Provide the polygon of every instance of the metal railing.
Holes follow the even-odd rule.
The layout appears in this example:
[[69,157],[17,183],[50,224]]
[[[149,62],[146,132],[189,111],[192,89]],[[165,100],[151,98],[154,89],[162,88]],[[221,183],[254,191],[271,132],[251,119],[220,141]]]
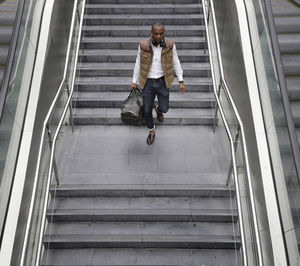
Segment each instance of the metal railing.
[[[37,187],[41,165],[41,160],[42,156],[44,139],[47,133],[48,140],[50,147],[50,156],[48,172],[46,180],[45,195],[42,204],[42,213],[41,215],[42,219],[40,229],[38,233],[38,238],[36,260],[35,266],[38,266],[41,259],[43,236],[44,236],[46,221],[46,215],[47,205],[49,201],[50,190],[50,186],[53,174],[53,170],[57,186],[60,184],[57,167],[55,159],[55,152],[57,139],[67,113],[68,109],[70,113],[72,130],[74,133],[71,100],[73,95],[79,51],[83,21],[84,9],[86,0],[79,0],[75,0],[72,17],[71,26],[69,37],[63,77],[59,87],[47,114],[43,124],[43,129],[38,154],[37,167],[35,173],[33,188],[33,192],[31,197],[29,213],[26,228],[23,248],[22,249],[21,261],[20,265],[25,265],[26,261],[26,251],[27,253],[29,239],[31,222],[33,218],[33,213],[37,192]],[[72,77],[71,86],[68,86],[67,81],[67,76],[72,42],[74,35],[74,30],[78,5],[80,1],[82,2],[82,7],[80,18],[77,43],[76,48],[75,62]],[[56,105],[58,104],[61,93],[66,87],[68,98],[63,108],[63,112],[60,118],[56,130],[53,136],[50,127],[50,122],[55,110]]]
[[[231,177],[233,174],[234,183],[236,191],[237,205],[238,210],[241,239],[242,258],[244,266],[248,265],[248,256],[246,247],[245,230],[242,209],[237,165],[236,154],[239,136],[241,136],[242,141],[242,151],[243,159],[245,163],[247,187],[250,199],[252,221],[254,228],[254,235],[256,250],[257,265],[263,266],[263,262],[261,244],[259,233],[257,215],[255,206],[253,188],[249,165],[248,154],[243,124],[238,111],[231,94],[224,76],[223,65],[216,21],[213,2],[212,0],[202,0],[203,9],[206,31],[206,35],[210,60],[211,70],[214,92],[217,103],[214,120],[214,132],[216,124],[217,114],[219,110],[228,137],[230,142],[231,155],[232,159],[229,168],[228,177],[226,183],[228,185]],[[226,96],[232,109],[236,119],[238,121],[238,125],[234,139],[231,134],[229,127],[220,99],[220,95],[222,88]],[[208,24],[210,14],[212,19],[217,51],[218,64],[220,72],[220,83],[217,89],[213,63],[212,62],[212,55]]]

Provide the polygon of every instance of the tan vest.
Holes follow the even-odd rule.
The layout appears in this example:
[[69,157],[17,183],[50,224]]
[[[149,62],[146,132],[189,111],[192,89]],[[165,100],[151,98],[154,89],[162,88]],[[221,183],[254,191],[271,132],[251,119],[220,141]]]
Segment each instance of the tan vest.
[[[140,56],[140,66],[139,83],[142,89],[143,88],[144,88],[150,69],[152,62],[153,56],[153,52],[151,44],[151,37],[140,42],[141,51]],[[161,59],[162,67],[164,72],[164,76],[166,87],[167,88],[169,88],[173,82],[174,78],[173,55],[173,48],[174,42],[170,40],[165,38],[164,46],[161,53]]]

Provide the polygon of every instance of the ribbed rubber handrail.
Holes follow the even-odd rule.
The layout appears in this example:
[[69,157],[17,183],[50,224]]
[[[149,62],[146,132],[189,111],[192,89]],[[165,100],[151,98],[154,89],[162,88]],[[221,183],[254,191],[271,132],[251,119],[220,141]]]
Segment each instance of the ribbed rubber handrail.
[[26,0],[19,0],[15,18],[12,36],[8,54],[6,68],[5,66],[5,71],[3,77],[0,93],[0,123],[1,123],[6,96],[9,88],[9,83],[12,70],[13,66],[14,59],[16,51],[18,38],[21,25],[22,17],[24,9],[25,1]]
[[290,2],[300,8],[300,0],[287,0]]
[[[271,39],[272,51],[275,62],[276,69],[279,83],[282,97],[284,109],[287,121],[287,125],[291,143],[297,174],[300,183],[300,157],[299,144],[297,138],[295,126],[292,114],[291,107],[287,87],[286,80],[283,69],[283,64],[281,58],[280,50],[277,36],[274,18],[272,10],[272,6],[270,0],[263,0],[265,4],[267,26],[268,26]],[[295,2],[295,0],[290,0],[291,2]],[[299,2],[298,4],[299,8],[300,6]]]

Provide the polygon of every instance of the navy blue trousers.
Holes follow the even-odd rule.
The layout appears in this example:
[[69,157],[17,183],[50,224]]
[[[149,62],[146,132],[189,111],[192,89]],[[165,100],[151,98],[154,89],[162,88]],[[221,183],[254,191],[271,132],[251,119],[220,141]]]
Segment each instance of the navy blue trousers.
[[149,129],[153,129],[154,127],[153,117],[152,112],[156,95],[157,95],[158,101],[158,111],[164,113],[168,112],[169,106],[169,90],[166,88],[164,79],[162,78],[158,80],[148,79],[147,80],[142,92],[143,101],[144,117],[146,124]]

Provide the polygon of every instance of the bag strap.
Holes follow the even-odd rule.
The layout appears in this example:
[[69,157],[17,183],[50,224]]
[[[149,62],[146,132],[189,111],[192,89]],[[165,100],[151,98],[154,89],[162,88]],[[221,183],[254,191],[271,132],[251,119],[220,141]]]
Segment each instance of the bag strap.
[[141,91],[137,86],[136,90],[135,90],[132,90],[131,93],[134,92],[136,96],[137,101],[136,101],[140,109],[142,108],[142,105],[138,98],[138,96],[136,91],[137,90],[141,95]]

